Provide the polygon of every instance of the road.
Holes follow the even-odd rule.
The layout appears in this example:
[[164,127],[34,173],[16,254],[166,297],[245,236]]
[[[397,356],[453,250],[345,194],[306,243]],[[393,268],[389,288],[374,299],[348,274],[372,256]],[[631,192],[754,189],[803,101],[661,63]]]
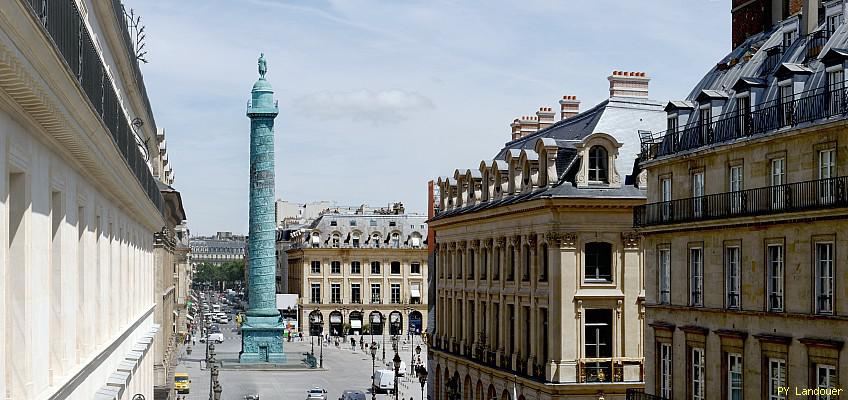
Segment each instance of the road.
[[[370,398],[371,373],[372,361],[370,354],[365,354],[358,347],[354,352],[348,342],[347,346],[323,348],[323,370],[304,370],[250,371],[226,369],[220,369],[219,380],[223,388],[222,400],[242,400],[245,394],[261,394],[261,400],[290,400],[305,399],[307,389],[317,386],[327,390],[327,400],[337,400],[344,390],[362,390]],[[185,396],[185,400],[209,400],[210,370],[203,368],[206,345],[198,342],[192,349],[192,354],[188,356],[184,347],[177,368],[177,372],[187,372],[191,378],[191,392]],[[216,345],[216,352],[222,354],[224,358],[233,357],[239,352],[241,337],[234,331],[234,325],[232,323],[221,327],[225,338],[223,343]],[[415,377],[407,376],[399,379],[399,398],[421,400],[421,385]],[[302,353],[310,351],[309,337],[305,337],[305,342],[287,342],[283,345],[290,360],[303,358]],[[410,363],[410,345],[401,345],[400,356],[406,363]],[[382,349],[377,352],[376,368],[381,369]],[[390,350],[391,345],[387,342],[386,358],[389,362],[394,355]],[[377,400],[391,400],[393,396],[385,394],[377,394]],[[316,337],[315,348],[316,358],[320,355],[320,348]],[[416,337],[415,345],[421,344]],[[370,341],[370,337],[366,335],[366,341]]]

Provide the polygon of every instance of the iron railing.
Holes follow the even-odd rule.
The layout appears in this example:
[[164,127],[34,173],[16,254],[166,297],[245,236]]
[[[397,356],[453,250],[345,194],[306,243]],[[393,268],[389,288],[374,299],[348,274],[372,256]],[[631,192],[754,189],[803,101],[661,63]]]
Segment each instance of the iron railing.
[[766,102],[748,110],[735,110],[705,123],[697,121],[678,128],[655,134],[642,134],[641,145],[640,161],[646,161],[708,146],[763,134],[782,128],[838,116],[843,117],[848,113],[848,89],[845,81],[795,94],[794,100],[779,99]]
[[843,207],[848,207],[848,176],[823,179],[730,192],[654,203],[638,206],[634,210],[634,227],[641,227],[749,216]]
[[[28,0],[31,12],[43,27],[85,94],[92,108],[104,123],[127,166],[151,201],[160,212],[164,214],[164,202],[155,179],[151,173],[135,139],[135,134],[126,115],[123,111],[113,82],[105,72],[106,68],[83,21],[74,1],[67,0]],[[121,5],[119,0],[113,0],[113,5],[124,36],[125,45],[129,39],[130,47],[129,51],[136,76],[136,80],[148,111],[151,110],[132,46]],[[151,111],[148,122],[156,133]]]
[[637,389],[631,388],[626,390],[626,400],[669,400],[665,398],[660,396],[645,393],[643,389]]

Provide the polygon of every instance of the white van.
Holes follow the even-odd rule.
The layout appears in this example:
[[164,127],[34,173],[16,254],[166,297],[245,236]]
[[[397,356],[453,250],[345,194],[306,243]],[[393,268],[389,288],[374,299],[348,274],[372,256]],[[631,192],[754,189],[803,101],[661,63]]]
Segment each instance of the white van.
[[377,393],[388,393],[394,390],[394,372],[390,370],[376,370],[373,376],[373,390]]

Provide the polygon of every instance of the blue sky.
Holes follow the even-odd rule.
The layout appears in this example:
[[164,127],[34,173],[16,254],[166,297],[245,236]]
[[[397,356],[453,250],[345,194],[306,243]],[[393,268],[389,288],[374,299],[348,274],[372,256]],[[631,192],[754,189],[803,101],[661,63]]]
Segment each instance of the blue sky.
[[276,122],[276,193],[279,198],[294,201],[331,200],[343,204],[381,205],[402,200],[410,211],[425,212],[427,181],[461,168],[476,168],[482,159],[490,159],[509,138],[509,122],[521,115],[531,115],[541,106],[557,107],[562,95],[577,95],[584,110],[608,97],[607,77],[612,70],[646,71],[651,77],[650,97],[661,101],[683,98],[700,77],[730,50],[730,0],[667,0],[381,1],[327,0],[305,1],[261,0],[160,1],[124,0],[126,6],[140,14],[146,27],[149,64],[142,66],[158,126],[165,129],[168,148],[193,235],[222,231],[247,232],[249,122],[244,113],[250,89],[257,77],[256,58],[263,51],[268,61],[268,78],[274,86],[281,110]]

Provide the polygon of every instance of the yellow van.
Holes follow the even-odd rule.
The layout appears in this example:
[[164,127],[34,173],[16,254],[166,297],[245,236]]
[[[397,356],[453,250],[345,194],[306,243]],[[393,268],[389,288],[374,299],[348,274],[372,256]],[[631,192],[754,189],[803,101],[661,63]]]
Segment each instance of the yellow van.
[[175,384],[174,382],[175,389],[178,394],[189,394],[191,381],[187,373],[175,373]]

